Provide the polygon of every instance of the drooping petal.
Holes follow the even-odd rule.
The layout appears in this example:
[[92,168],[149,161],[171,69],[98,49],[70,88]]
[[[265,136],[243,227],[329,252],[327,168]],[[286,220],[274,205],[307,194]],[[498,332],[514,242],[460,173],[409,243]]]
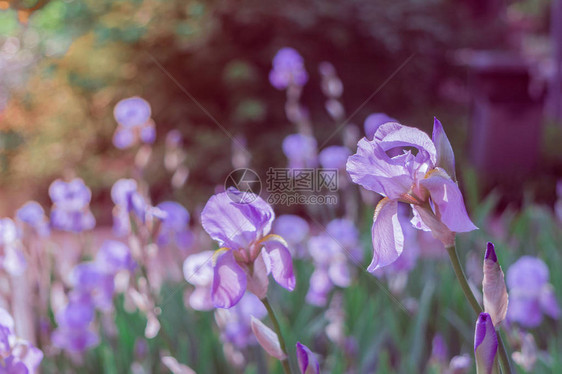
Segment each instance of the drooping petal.
[[494,363],[494,359],[497,351],[498,343],[496,332],[490,315],[486,313],[481,313],[476,322],[474,343],[474,347],[477,370],[477,374],[492,374]]
[[368,141],[365,137],[358,142],[357,153],[349,157],[346,165],[346,169],[350,176],[353,182],[358,184],[369,190],[376,192],[391,199],[397,199],[401,196],[409,191],[414,181],[413,177],[402,161],[393,159],[387,155],[384,149],[382,149],[376,140]]
[[437,207],[439,213],[438,217],[452,232],[467,232],[477,229],[470,219],[466,210],[461,192],[458,186],[453,180],[449,178],[445,172],[440,169],[437,169],[419,183],[429,191],[432,201]]
[[244,294],[247,284],[246,276],[242,268],[236,262],[232,250],[219,250],[216,255],[216,259],[213,268],[214,273],[211,294],[214,306],[218,308],[229,308],[237,304]]
[[378,204],[375,210],[372,229],[373,257],[372,261],[368,268],[368,272],[372,272],[381,267],[391,264],[399,257],[403,250],[404,238],[401,226],[399,221],[397,208],[399,204],[395,201],[384,197]]
[[436,118],[434,118],[434,124],[432,138],[434,144],[436,148],[436,158],[437,156],[436,166],[443,168],[452,179],[456,182],[455,164],[455,160],[453,150],[451,145],[446,135],[442,125],[440,121]]
[[264,239],[266,240],[261,241],[269,258],[271,269],[271,273],[276,282],[290,291],[293,291],[295,287],[295,276],[293,271],[293,267],[291,255],[289,251],[288,246],[284,239],[277,235],[270,235]]
[[251,328],[259,343],[266,352],[272,356],[280,360],[286,359],[286,354],[282,350],[280,346],[279,339],[276,333],[252,315],[251,320]]
[[302,374],[320,374],[319,364],[313,352],[306,346],[299,342],[297,342],[296,347],[296,351],[299,368]]
[[483,300],[484,310],[492,317],[492,323],[496,326],[504,320],[507,312],[508,298],[503,272],[497,260],[497,258],[493,244],[489,242],[487,248],[483,265]]

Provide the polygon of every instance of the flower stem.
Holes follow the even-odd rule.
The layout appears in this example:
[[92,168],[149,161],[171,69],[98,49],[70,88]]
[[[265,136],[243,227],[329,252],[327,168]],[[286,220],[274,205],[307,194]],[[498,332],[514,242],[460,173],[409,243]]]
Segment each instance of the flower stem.
[[[450,258],[454,271],[466,298],[472,307],[472,308],[476,314],[482,313],[483,309],[475,297],[469,285],[459,260],[455,245],[446,248]],[[507,353],[498,329],[497,337],[498,341],[498,350],[502,367],[502,372],[506,374],[511,374],[512,372]]]
[[288,357],[285,342],[282,335],[281,330],[279,323],[271,306],[266,296],[261,300],[267,310],[269,317],[273,324],[274,328],[279,340],[280,346],[282,350],[285,354],[286,358],[282,360],[280,360],[284,370],[285,374],[292,374],[292,373],[288,359]]

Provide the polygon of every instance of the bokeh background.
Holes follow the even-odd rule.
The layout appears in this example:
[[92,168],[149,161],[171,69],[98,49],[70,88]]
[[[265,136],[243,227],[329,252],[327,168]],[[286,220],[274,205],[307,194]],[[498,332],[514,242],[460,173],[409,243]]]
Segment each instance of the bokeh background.
[[[559,262],[562,240],[554,213],[557,180],[562,176],[562,3],[554,0],[413,0],[301,1],[89,0],[0,0],[0,216],[9,216],[30,198],[50,206],[47,188],[55,178],[81,177],[93,191],[92,209],[100,227],[112,225],[110,187],[118,179],[131,173],[135,150],[117,150],[111,142],[116,125],[112,108],[123,98],[138,95],[150,102],[158,135],[144,175],[153,201],[174,199],[188,208],[197,224],[199,210],[233,168],[234,143],[215,122],[219,123],[251,151],[251,167],[263,176],[268,168],[287,165],[280,141],[295,130],[285,114],[285,92],[274,89],[268,79],[272,58],[281,47],[291,46],[303,56],[310,79],[302,92],[302,103],[309,112],[318,143],[337,144],[337,123],[327,114],[318,66],[323,60],[332,63],[344,86],[342,101],[347,112],[347,123],[363,132],[363,122],[370,113],[383,112],[405,124],[430,132],[436,115],[444,125],[457,157],[457,172],[470,212],[481,231],[461,239],[459,248],[482,248],[485,241],[494,239],[505,253],[499,256],[507,265],[526,252]],[[415,319],[395,309],[383,292],[365,301],[375,287],[367,274],[359,274],[358,285],[343,295],[349,330],[359,345],[358,372],[369,372],[375,366],[382,372],[417,372],[430,355],[429,342],[437,330],[450,342],[450,353],[470,352],[472,325],[447,263],[423,263],[411,279],[408,293],[417,299]],[[212,317],[183,312],[181,293],[172,294],[173,301],[164,312],[164,329],[179,325],[194,327],[173,338],[183,353],[177,358],[204,373],[229,372],[217,337],[197,339],[213,329]],[[323,323],[313,306],[298,307],[307,287],[305,282],[291,299],[282,295],[288,340],[297,341],[296,332],[305,331],[309,341],[320,333]],[[119,314],[121,355],[111,356],[110,344],[100,346],[86,361],[93,372],[126,372],[133,361],[135,337],[127,334],[123,314]],[[165,134],[174,129],[181,131],[189,176],[181,188],[172,188],[169,173],[161,166],[165,151]],[[333,372],[342,372],[347,353],[320,340],[314,348],[329,358]],[[540,327],[536,340],[543,352],[560,353],[561,341],[549,334],[549,328],[561,329],[553,324]],[[560,360],[555,354],[541,372],[560,369]],[[368,247],[370,219],[368,211],[361,230]],[[47,373],[65,366],[54,359],[47,359]],[[142,329],[141,316],[126,322]],[[553,272],[553,285],[562,285],[562,276]],[[298,212],[298,208],[279,207],[278,213]],[[301,264],[298,272],[309,275],[311,271]],[[247,372],[259,372],[263,361]],[[460,305],[447,311],[439,305]]]
[[[435,1],[275,2],[271,3],[214,1],[0,1],[0,32],[2,45],[0,60],[1,189],[13,198],[2,201],[2,214],[8,214],[30,197],[47,202],[46,183],[68,172],[81,176],[94,190],[94,200],[109,202],[106,191],[131,155],[114,149],[110,140],[116,125],[111,112],[116,101],[137,94],[151,102],[159,136],[156,149],[163,144],[164,133],[175,127],[184,135],[190,179],[178,196],[193,195],[188,204],[204,200],[208,189],[221,181],[230,170],[231,142],[209,116],[187,97],[167,73],[233,135],[242,137],[252,152],[252,166],[261,170],[285,163],[278,140],[293,131],[284,113],[284,93],[271,87],[267,78],[273,56],[280,47],[291,46],[304,56],[310,80],[301,97],[314,123],[315,134],[320,144],[337,128],[325,110],[317,67],[321,61],[331,61],[344,84],[343,102],[349,114],[355,113],[348,121],[361,127],[367,114],[382,111],[406,124],[430,130],[434,114],[445,123],[464,173],[468,172],[480,191],[488,192],[501,181],[507,203],[520,203],[525,191],[541,201],[555,201],[554,181],[562,172],[557,152],[561,134],[555,122],[558,105],[523,120],[520,115],[499,121],[491,115],[474,121],[475,102],[499,93],[499,101],[510,101],[513,108],[524,112],[532,101],[549,102],[548,87],[556,87],[556,49],[554,4],[545,0],[519,1],[493,1],[459,0]],[[508,159],[515,153],[533,159],[533,163],[507,178],[495,178],[503,167],[487,170],[485,160],[471,160],[471,142],[491,144]],[[155,194],[169,194],[160,171],[149,172]],[[510,145],[510,134],[537,144],[521,149],[518,144]],[[518,62],[528,68],[529,77],[522,71],[509,72]],[[474,128],[499,127],[499,136],[491,129],[470,131]],[[520,97],[503,98],[508,93],[518,90]],[[477,82],[482,71],[484,83]],[[485,156],[498,157],[489,151]],[[394,74],[407,59],[406,65]]]

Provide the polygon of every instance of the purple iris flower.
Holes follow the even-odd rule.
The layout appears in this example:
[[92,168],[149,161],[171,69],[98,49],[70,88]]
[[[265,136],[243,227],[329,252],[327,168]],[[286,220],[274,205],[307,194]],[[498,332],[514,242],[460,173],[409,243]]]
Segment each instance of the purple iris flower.
[[558,319],[560,315],[560,309],[552,286],[549,282],[549,271],[547,266],[541,259],[530,256],[523,256],[508,269],[506,276],[506,280],[509,290],[509,307],[507,311],[507,317],[509,321],[516,322],[525,327],[530,328],[537,327],[542,321],[544,313],[552,318]]
[[320,370],[318,361],[314,353],[306,346],[299,342],[297,342],[296,347],[296,352],[297,356],[298,364],[301,374],[320,374]]
[[157,241],[159,245],[164,246],[174,243],[180,249],[185,250],[189,248],[193,241],[192,233],[189,229],[190,216],[188,212],[181,204],[170,201],[166,201],[157,205],[158,208],[165,213],[165,217],[162,221],[159,235],[158,236]]
[[0,266],[8,273],[15,276],[20,275],[25,271],[27,264],[21,248],[21,243],[18,231],[16,226],[12,219],[8,218],[2,218],[0,221],[0,247],[2,250],[0,256]]
[[[429,231],[447,247],[454,245],[454,233],[471,231],[477,229],[468,216],[460,190],[455,180],[454,169],[454,156],[449,142],[439,121],[435,119],[432,141],[423,131],[396,123],[386,123],[380,126],[371,141],[364,138],[358,142],[358,152],[347,160],[347,170],[354,182],[384,196],[375,209],[374,220],[372,228],[373,250],[373,258],[368,270],[373,271],[394,262],[402,253],[404,245],[404,236],[398,217],[398,202],[409,203],[414,214],[411,223],[418,229]],[[399,154],[391,157],[387,152],[395,153],[396,149],[400,150]]]
[[342,146],[330,146],[321,151],[319,155],[319,160],[320,164],[323,168],[330,169],[345,169],[346,163],[348,158],[351,154],[350,150],[346,147]]
[[136,265],[132,257],[131,251],[127,245],[121,242],[113,240],[106,240],[100,248],[95,258],[95,263],[107,273],[114,274],[122,270],[126,270],[133,271]]
[[474,342],[474,348],[477,370],[477,374],[492,374],[494,366],[494,360],[497,352],[498,342],[496,332],[490,315],[486,313],[480,313],[480,314],[476,322]]
[[284,238],[287,242],[292,255],[301,257],[304,251],[304,243],[309,234],[310,230],[308,222],[304,219],[296,215],[286,214],[277,217],[274,222],[273,227],[273,232]]
[[315,270],[311,276],[309,289],[306,298],[307,302],[314,305],[321,306],[326,304],[329,292],[333,289],[334,286],[347,287],[351,284],[351,269],[347,259],[349,255],[356,261],[361,261],[362,257],[362,252],[359,242],[359,233],[357,229],[351,221],[344,219],[336,219],[327,224],[326,233],[310,239],[308,245],[315,266]]
[[72,272],[71,277],[73,288],[73,292],[80,296],[90,295],[93,303],[96,307],[102,310],[111,310],[113,303],[113,298],[115,287],[114,278],[115,274],[107,271],[103,266],[96,262],[83,262],[75,267]]
[[29,201],[22,206],[16,213],[16,219],[32,227],[39,236],[44,237],[48,236],[50,233],[50,231],[47,218],[46,218],[44,209],[38,202],[34,201]]
[[113,142],[116,147],[120,149],[124,149],[135,145],[139,140],[144,143],[151,144],[155,141],[156,133],[154,122],[151,119],[151,107],[147,101],[139,97],[132,97],[119,101],[114,108],[114,117],[119,125],[114,133]]
[[267,315],[267,311],[259,299],[254,295],[246,292],[238,304],[229,309],[218,309],[216,312],[217,321],[221,329],[221,339],[226,343],[231,343],[240,350],[246,347],[257,343],[256,339],[252,331],[250,322],[252,316],[258,319],[262,319]]
[[13,374],[24,374],[36,372],[43,358],[43,352],[30,343],[16,336],[14,328],[15,324],[13,319],[9,313],[4,309],[0,308],[0,358],[0,373]]
[[74,232],[80,232],[93,229],[96,222],[94,217],[89,208],[89,204],[91,199],[91,191],[84,183],[82,179],[76,178],[69,182],[65,182],[59,179],[55,180],[49,187],[49,195],[53,203],[51,214],[51,224],[53,228],[60,230]]
[[[219,193],[211,197],[202,212],[201,217],[202,226],[212,239],[216,240],[221,247],[215,254],[213,258],[213,270],[212,299],[215,307],[230,308],[238,303],[247,289],[260,298],[266,297],[268,285],[268,273],[272,274],[275,281],[288,290],[292,291],[296,285],[291,256],[284,239],[277,235],[269,234],[275,216],[272,207],[258,196],[231,189],[227,192]],[[232,195],[238,195],[237,202],[231,200]]]
[[189,283],[196,287],[195,289],[191,294],[189,298],[190,305],[193,309],[203,311],[210,310],[214,308],[213,302],[211,298],[211,290],[213,279],[213,268],[211,259],[213,258],[214,251],[205,251],[188,256],[183,263],[183,272],[185,280]]
[[370,140],[372,140],[378,128],[383,124],[389,122],[397,122],[395,119],[383,113],[372,113],[365,119],[364,124],[365,137]]
[[91,326],[95,316],[95,307],[89,295],[72,291],[70,295],[70,299],[67,305],[57,312],[55,316],[57,327],[53,332],[51,336],[51,340],[55,346],[70,352],[82,352],[98,344],[100,339],[97,334],[93,331]]
[[113,231],[118,236],[124,236],[129,234],[131,231],[130,213],[134,214],[139,220],[140,222],[144,223],[146,218],[146,214],[149,209],[148,205],[143,197],[139,192],[137,182],[133,179],[120,179],[113,184],[111,191],[111,197],[115,205],[113,212]]
[[121,125],[125,127],[133,127],[141,125],[147,122],[151,116],[151,107],[147,101],[139,97],[132,97],[119,101],[114,108],[114,116],[116,121]]
[[301,55],[294,48],[285,47],[278,51],[273,60],[273,66],[269,76],[270,83],[277,89],[282,90],[287,88],[292,85],[299,86],[304,86],[308,80],[308,75],[304,66],[304,61]]
[[299,134],[292,134],[285,138],[282,145],[283,151],[289,161],[289,168],[306,168],[315,167],[317,164],[317,143],[315,137]]

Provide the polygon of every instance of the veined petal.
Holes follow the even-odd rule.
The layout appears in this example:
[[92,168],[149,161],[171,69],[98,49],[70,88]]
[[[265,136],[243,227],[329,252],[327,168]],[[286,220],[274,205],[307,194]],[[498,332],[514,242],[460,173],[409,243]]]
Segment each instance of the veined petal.
[[508,296],[504,278],[504,274],[497,260],[493,243],[488,242],[483,267],[483,300],[484,310],[492,317],[492,323],[496,326],[505,319],[508,303]]
[[409,191],[414,181],[413,177],[400,160],[395,160],[388,156],[380,146],[376,140],[370,141],[363,137],[358,143],[357,153],[349,157],[346,165],[346,169],[354,183],[357,183],[365,188],[376,192],[392,199],[396,199]]
[[270,231],[274,217],[274,213],[271,207],[262,199],[258,196],[248,193],[246,202],[235,202],[230,198],[235,196],[236,190],[229,190],[229,192],[222,192],[211,197],[205,206],[201,214],[201,222],[203,227],[208,234],[222,246],[228,247],[232,249],[236,249],[247,246],[254,240]]
[[271,273],[276,282],[288,290],[293,291],[295,287],[295,276],[293,271],[293,267],[291,255],[288,249],[288,245],[282,237],[272,234],[264,238],[260,243],[264,245],[265,250],[270,261],[271,269]]
[[302,374],[320,374],[319,364],[313,352],[306,346],[299,342],[297,342],[296,347],[296,351],[299,368]]
[[438,210],[438,216],[443,223],[453,232],[467,232],[477,229],[470,219],[466,210],[461,192],[457,184],[441,169],[437,169],[432,172],[424,179],[420,181],[420,185],[426,188],[429,192],[432,200]]
[[387,198],[383,198],[378,204],[375,210],[372,229],[373,257],[372,261],[368,268],[368,272],[372,272],[381,267],[391,264],[399,257],[403,250],[404,242],[404,238],[401,226],[399,221],[397,207],[398,202]]
[[222,253],[217,253],[213,268],[213,281],[211,295],[214,306],[218,308],[229,308],[237,304],[244,294],[247,284],[246,276],[242,268],[236,262],[232,250],[223,250]]
[[455,165],[455,160],[453,150],[451,145],[445,133],[442,125],[440,121],[436,118],[434,118],[434,124],[432,138],[434,144],[436,148],[436,166],[443,168],[452,179],[456,182]]
[[379,141],[384,151],[387,151],[393,148],[400,147],[413,147],[421,151],[425,151],[429,156],[432,164],[435,165],[437,152],[434,144],[426,133],[416,128],[402,125],[394,122],[389,122],[381,125],[375,133],[374,138]]
[[474,347],[477,370],[477,374],[492,374],[494,363],[494,359],[497,351],[498,343],[496,332],[490,315],[486,313],[481,313],[476,322],[474,343]]
[[283,351],[280,346],[279,339],[276,333],[264,324],[258,319],[251,315],[251,328],[259,343],[266,352],[272,356],[280,360],[286,359],[286,355]]

